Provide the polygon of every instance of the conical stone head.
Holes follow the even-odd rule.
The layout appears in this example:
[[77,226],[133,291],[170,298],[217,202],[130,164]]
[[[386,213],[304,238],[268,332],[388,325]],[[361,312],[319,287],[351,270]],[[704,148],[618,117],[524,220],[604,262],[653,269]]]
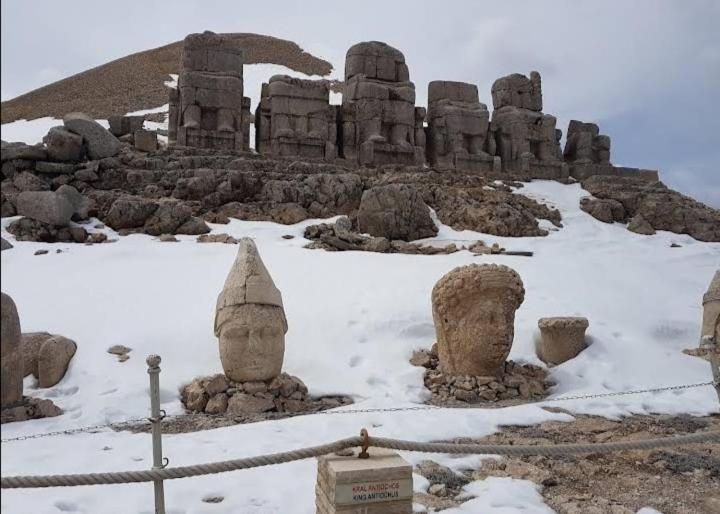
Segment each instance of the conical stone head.
[[23,386],[23,365],[20,347],[21,341],[21,328],[17,308],[11,297],[5,293],[1,293],[1,324],[0,347],[1,345],[0,362],[1,366],[0,373],[0,385],[1,407],[11,407],[22,400]]
[[717,270],[706,292],[703,297],[703,315],[702,336],[709,336],[715,338],[716,341],[720,341],[720,270]]
[[239,243],[238,255],[227,277],[217,302],[214,332],[219,340],[220,357],[225,374],[232,380],[240,382],[271,379],[280,374],[284,356],[284,338],[288,328],[280,293],[261,259],[254,241],[249,238],[243,238]]

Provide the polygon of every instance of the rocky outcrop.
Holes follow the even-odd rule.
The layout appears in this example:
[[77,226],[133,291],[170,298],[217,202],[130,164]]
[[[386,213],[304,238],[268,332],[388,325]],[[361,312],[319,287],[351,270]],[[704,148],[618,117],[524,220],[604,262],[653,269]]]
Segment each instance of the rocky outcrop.
[[[624,223],[639,215],[655,230],[664,230],[680,234],[687,234],[701,241],[720,242],[720,212],[677,192],[667,188],[663,183],[623,177],[593,176],[583,181],[582,185],[594,198],[581,200],[581,208],[601,221],[610,222],[615,221]],[[632,228],[637,227],[637,221]]]
[[360,232],[392,240],[411,241],[435,236],[438,230],[431,218],[429,209],[418,192],[413,188],[404,184],[390,184],[371,188],[363,193],[357,216],[357,224]]

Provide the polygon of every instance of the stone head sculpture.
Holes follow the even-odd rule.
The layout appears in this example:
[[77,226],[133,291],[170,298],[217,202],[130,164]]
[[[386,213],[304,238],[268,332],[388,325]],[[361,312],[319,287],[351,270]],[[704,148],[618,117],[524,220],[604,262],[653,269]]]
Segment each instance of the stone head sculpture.
[[703,297],[703,320],[701,336],[714,338],[716,344],[720,343],[720,270],[715,273],[707,291]]
[[240,242],[238,255],[228,275],[217,302],[214,331],[219,340],[220,357],[225,374],[232,380],[240,382],[268,380],[278,376],[281,371],[284,357],[285,337],[288,327],[280,294],[261,259],[255,244],[251,238],[243,238]]
[[479,265],[471,264],[453,270],[442,277],[435,285],[432,292],[433,315],[437,338],[440,366],[443,372],[454,375],[496,376],[501,373],[513,341],[515,312],[524,300],[524,288],[520,276],[513,270],[505,266],[490,264]]

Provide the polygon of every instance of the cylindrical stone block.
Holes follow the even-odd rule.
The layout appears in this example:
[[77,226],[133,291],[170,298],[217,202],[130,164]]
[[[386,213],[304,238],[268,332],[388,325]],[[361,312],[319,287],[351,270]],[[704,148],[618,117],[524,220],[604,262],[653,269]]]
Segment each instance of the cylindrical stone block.
[[575,357],[587,346],[585,340],[585,332],[589,324],[587,318],[581,317],[550,317],[539,319],[538,324],[541,333],[541,337],[537,349],[538,356],[542,361],[551,366],[560,364]]

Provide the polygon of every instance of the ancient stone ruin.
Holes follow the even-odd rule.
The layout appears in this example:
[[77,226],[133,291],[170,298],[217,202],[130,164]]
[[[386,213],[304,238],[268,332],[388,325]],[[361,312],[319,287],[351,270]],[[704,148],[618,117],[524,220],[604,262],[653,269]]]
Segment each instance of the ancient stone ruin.
[[541,336],[537,346],[537,355],[544,362],[550,366],[558,365],[575,357],[586,348],[585,332],[589,324],[587,318],[581,317],[549,317],[539,319],[538,324]]
[[425,160],[424,141],[417,141],[415,132],[422,131],[421,112],[416,113],[415,100],[415,85],[410,81],[408,67],[402,52],[382,42],[373,41],[359,43],[351,47],[347,52],[345,66],[345,88],[340,116],[341,122],[341,152],[344,158],[362,165],[403,164],[407,165],[422,164]]
[[454,269],[442,277],[435,285],[432,292],[433,318],[437,335],[438,349],[441,370],[449,375],[499,376],[513,342],[515,312],[523,302],[525,292],[521,278],[515,271],[503,265],[487,264],[481,265],[473,264]]
[[561,131],[556,129],[556,117],[542,113],[542,101],[541,78],[539,72],[531,72],[530,77],[519,74],[513,74],[496,80],[492,87],[492,95],[494,110],[492,118],[492,129],[494,133],[497,154],[501,159],[503,170],[507,172],[518,172],[532,175],[538,178],[566,178],[569,174],[563,162],[560,146]]
[[476,172],[500,172],[500,158],[495,156],[495,141],[489,129],[489,113],[486,105],[479,101],[477,86],[468,83],[444,81],[431,81],[428,86],[428,96],[427,159],[430,165],[440,169],[453,169]]
[[269,380],[280,374],[284,357],[285,337],[288,328],[280,293],[263,263],[253,240],[249,238],[244,238],[240,241],[238,254],[217,301],[214,332],[219,341],[221,362],[226,375],[232,380],[240,382]]
[[329,90],[327,81],[304,80],[283,75],[276,75],[262,85],[261,100],[255,115],[256,141],[256,151],[276,156],[294,156],[332,160],[336,157],[337,121],[336,107],[329,105]]
[[231,150],[249,150],[250,102],[243,94],[243,68],[242,45],[236,41],[210,32],[187,35],[184,41],[182,68],[179,74],[177,88],[170,88],[169,109],[169,139],[180,145]]

